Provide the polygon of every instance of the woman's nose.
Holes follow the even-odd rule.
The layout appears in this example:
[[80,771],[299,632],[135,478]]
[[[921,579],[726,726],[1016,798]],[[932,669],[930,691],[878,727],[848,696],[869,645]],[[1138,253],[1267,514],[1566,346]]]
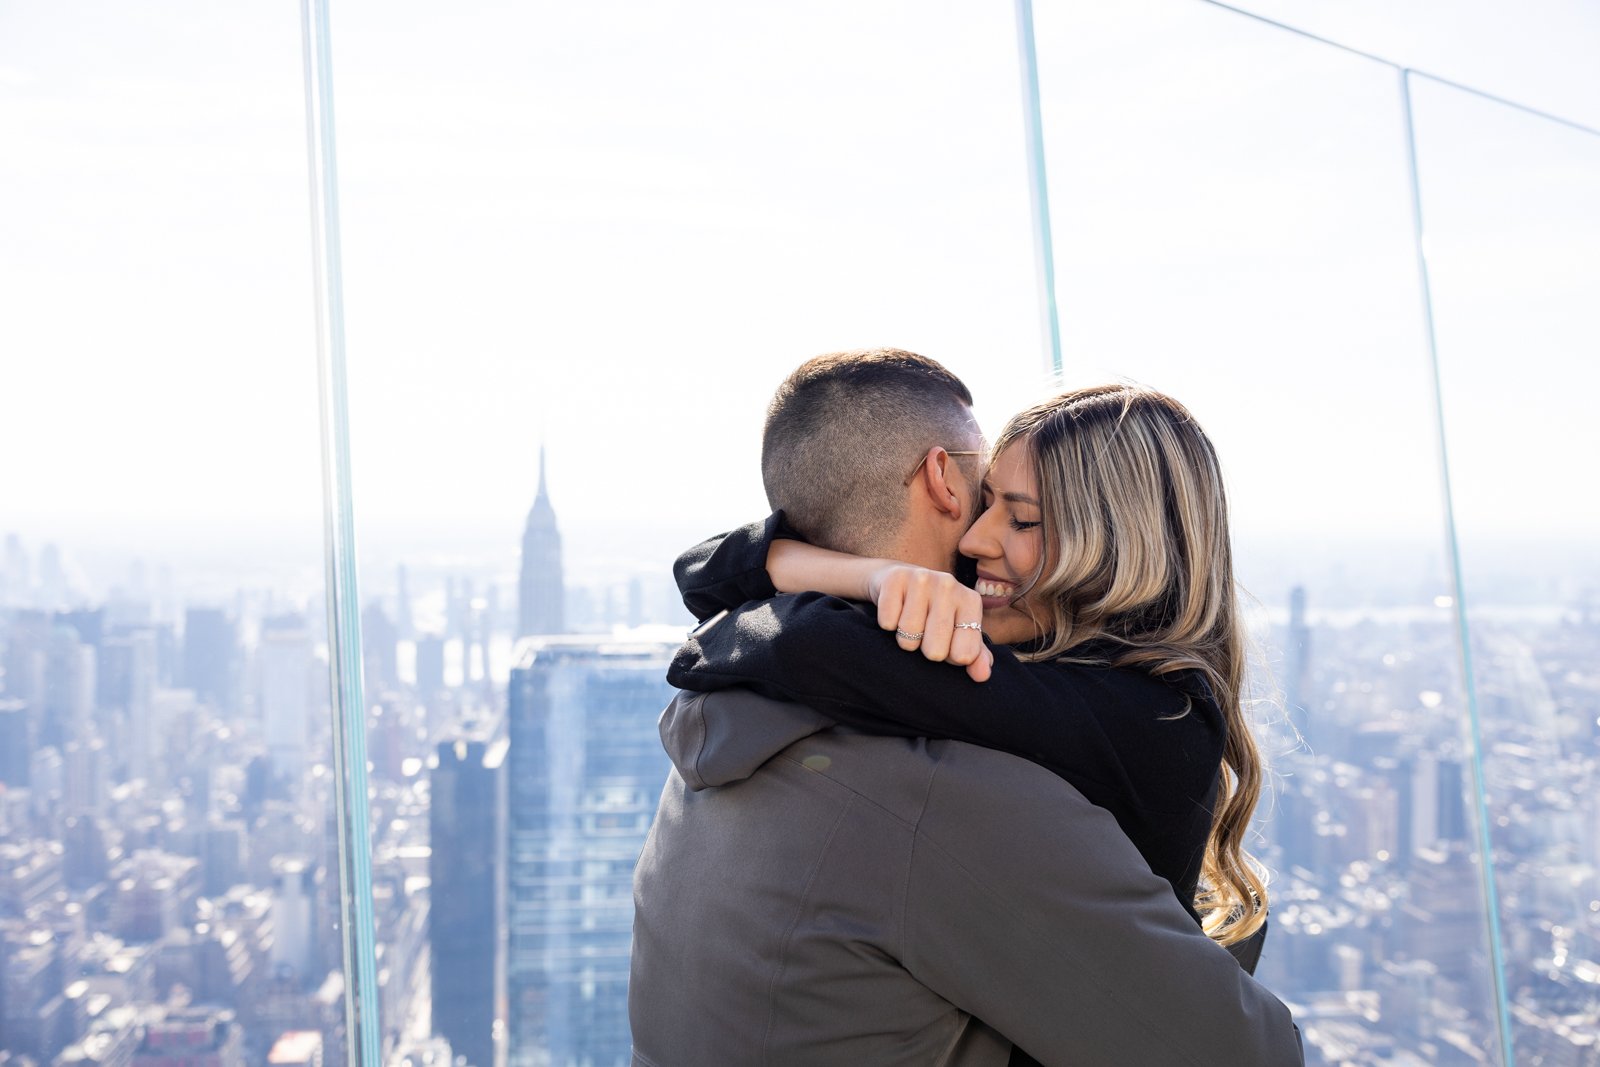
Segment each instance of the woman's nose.
[[987,531],[990,512],[985,511],[963,536],[958,547],[961,554],[977,559],[988,559],[997,557],[994,539]]

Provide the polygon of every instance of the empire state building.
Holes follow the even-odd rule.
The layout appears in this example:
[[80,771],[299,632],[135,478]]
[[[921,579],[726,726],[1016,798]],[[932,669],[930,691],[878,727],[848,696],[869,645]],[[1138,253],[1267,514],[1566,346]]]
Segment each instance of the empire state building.
[[545,471],[545,451],[541,444],[537,495],[528,515],[523,539],[519,591],[518,637],[564,633],[564,588],[561,540],[554,511],[547,493]]

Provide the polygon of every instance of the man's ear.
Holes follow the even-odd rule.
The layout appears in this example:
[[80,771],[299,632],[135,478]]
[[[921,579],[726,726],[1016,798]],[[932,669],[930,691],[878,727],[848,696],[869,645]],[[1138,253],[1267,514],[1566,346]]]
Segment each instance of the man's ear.
[[964,520],[967,503],[962,493],[958,491],[952,479],[955,460],[942,446],[933,446],[927,453],[914,485],[926,493],[930,505],[937,511],[954,520]]

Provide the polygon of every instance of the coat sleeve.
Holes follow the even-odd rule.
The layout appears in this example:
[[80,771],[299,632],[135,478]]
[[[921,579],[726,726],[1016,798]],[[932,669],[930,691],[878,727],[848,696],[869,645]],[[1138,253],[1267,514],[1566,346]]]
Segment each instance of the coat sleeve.
[[723,610],[730,610],[748,602],[763,600],[778,595],[766,570],[766,558],[773,541],[781,536],[794,537],[795,533],[785,523],[782,511],[776,511],[768,518],[710,538],[682,553],[674,563],[674,575],[686,608],[701,622]]
[[1293,1067],[1304,1063],[1299,1035],[1288,1009],[1197,928],[1103,809],[1093,806],[1064,783],[1030,781],[1038,768],[996,765],[1003,757],[969,748],[941,762],[915,837],[907,878],[902,961],[916,979],[1003,1033],[1043,1064],[1127,1063],[1203,1067]]
[[809,592],[743,606],[692,635],[669,667],[669,681],[681,688],[706,692],[741,684],[773,698],[806,704],[845,725],[871,733],[965,741],[1017,755],[1057,772],[1097,800],[1111,797],[1149,812],[1189,812],[1196,799],[1208,796],[1216,779],[1225,731],[1213,702],[1187,700],[1181,692],[1138,672],[1060,663],[1024,663],[1006,646],[995,646],[991,680],[975,684],[958,668],[900,650],[868,606]]

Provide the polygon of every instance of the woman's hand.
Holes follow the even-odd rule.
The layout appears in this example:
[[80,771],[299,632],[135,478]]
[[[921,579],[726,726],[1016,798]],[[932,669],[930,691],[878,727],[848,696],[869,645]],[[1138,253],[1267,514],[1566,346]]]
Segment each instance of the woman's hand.
[[981,635],[982,601],[977,592],[964,586],[950,574],[889,560],[853,556],[786,539],[776,539],[769,550],[766,566],[774,586],[782,592],[816,591],[853,600],[870,599],[878,606],[878,621],[882,629],[896,631],[901,649],[920,652],[930,660],[964,666],[974,681],[983,682],[990,676],[994,656]]
[[990,675],[994,655],[981,638],[982,600],[976,591],[963,585],[952,574],[904,564],[886,563],[875,570],[868,584],[868,593],[877,606],[879,627],[894,631],[901,649],[920,652],[928,660],[964,666],[972,680],[983,683]]

